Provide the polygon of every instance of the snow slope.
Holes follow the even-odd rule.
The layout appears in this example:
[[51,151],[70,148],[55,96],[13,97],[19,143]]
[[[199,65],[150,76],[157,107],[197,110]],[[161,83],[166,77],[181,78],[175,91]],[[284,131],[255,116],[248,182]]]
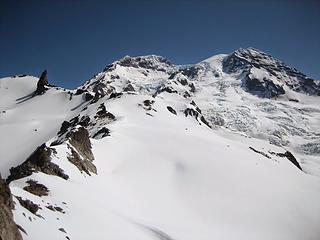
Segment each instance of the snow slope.
[[[59,88],[52,88],[43,95],[34,97],[20,103],[15,100],[33,92],[37,79],[30,77],[0,79],[0,111],[0,123],[1,139],[1,159],[1,173],[9,174],[8,168],[20,165],[42,142],[52,149],[51,162],[58,165],[69,178],[65,179],[42,170],[35,171],[30,175],[10,180],[10,187],[16,203],[14,213],[15,221],[27,232],[22,234],[24,239],[187,239],[297,239],[318,240],[320,235],[320,207],[318,203],[320,196],[320,162],[318,149],[319,135],[318,128],[320,119],[319,97],[294,90],[285,86],[285,94],[276,98],[261,98],[244,87],[238,73],[226,73],[222,64],[229,55],[218,55],[194,65],[176,66],[159,56],[126,57],[112,64],[78,89],[69,92]],[[97,174],[84,168],[80,171],[79,165],[70,159],[77,151],[81,163],[86,163],[87,156],[72,136],[82,128],[87,129],[90,139]],[[39,196],[25,189],[31,179],[48,188],[48,195]],[[290,150],[303,170],[301,171],[283,154]],[[20,200],[28,199],[39,207],[35,213]],[[265,77],[266,72],[252,70],[256,77]],[[68,121],[67,127],[60,128],[62,121]],[[101,132],[105,127],[109,130],[106,135]],[[288,101],[294,98],[300,101]]]
[[81,96],[77,96],[70,101],[69,100],[70,97],[68,93],[59,88],[58,89],[52,88],[44,95],[32,97],[32,94],[36,88],[38,78],[26,76],[25,77],[5,78],[0,80],[0,130],[2,138],[0,146],[0,159],[4,159],[0,163],[1,172],[3,177],[7,177],[9,168],[18,164],[24,161],[36,147],[49,140],[56,134],[64,120],[70,118],[75,114],[77,106],[82,102]]

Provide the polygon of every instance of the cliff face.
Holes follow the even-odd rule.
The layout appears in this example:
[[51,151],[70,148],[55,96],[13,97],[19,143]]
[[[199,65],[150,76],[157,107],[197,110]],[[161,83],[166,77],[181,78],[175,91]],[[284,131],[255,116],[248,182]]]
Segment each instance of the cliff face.
[[22,240],[22,238],[17,226],[14,221],[13,219],[13,215],[11,210],[13,209],[13,203],[10,190],[9,188],[0,175],[0,240]]

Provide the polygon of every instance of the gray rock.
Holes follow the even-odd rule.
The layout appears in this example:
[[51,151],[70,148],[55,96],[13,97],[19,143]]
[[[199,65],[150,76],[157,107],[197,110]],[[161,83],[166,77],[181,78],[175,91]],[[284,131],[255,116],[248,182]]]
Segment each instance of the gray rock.
[[95,165],[91,162],[94,160],[94,156],[91,150],[91,144],[89,136],[89,133],[87,129],[83,127],[81,127],[73,131],[68,134],[69,140],[69,142],[72,147],[68,146],[71,150],[71,154],[68,156],[68,160],[72,163],[78,168],[80,172],[84,172],[91,176],[90,172],[96,174],[97,174],[97,170]]
[[18,229],[18,227],[15,223],[13,219],[12,209],[14,208],[12,197],[9,187],[1,177],[1,174],[0,177],[0,239],[3,240],[22,240],[22,237]]

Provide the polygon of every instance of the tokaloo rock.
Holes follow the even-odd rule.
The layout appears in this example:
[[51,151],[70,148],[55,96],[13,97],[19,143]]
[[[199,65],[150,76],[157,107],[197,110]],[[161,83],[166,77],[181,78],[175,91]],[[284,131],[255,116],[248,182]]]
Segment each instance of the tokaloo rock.
[[46,86],[48,85],[48,81],[47,70],[45,70],[41,75],[37,84],[37,88],[35,92],[36,95],[40,95],[44,93],[45,93],[46,89],[47,91]]

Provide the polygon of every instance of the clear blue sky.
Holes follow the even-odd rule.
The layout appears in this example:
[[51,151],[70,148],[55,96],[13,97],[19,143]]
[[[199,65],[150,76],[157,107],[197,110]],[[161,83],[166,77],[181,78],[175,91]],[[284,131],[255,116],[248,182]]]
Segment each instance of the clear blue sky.
[[215,1],[203,0],[194,1],[170,0],[103,1],[95,0],[51,0],[34,1],[0,0],[0,77],[8,76],[16,74],[28,74],[38,76],[44,69],[48,69],[49,81],[55,84],[69,88],[73,88],[80,85],[94,74],[101,71],[106,65],[126,55],[138,55],[155,54],[165,56],[174,63],[178,64],[195,63],[210,56],[221,53],[228,53],[240,47],[254,47],[269,53],[313,78],[320,79],[320,0],[314,0],[228,0]]

